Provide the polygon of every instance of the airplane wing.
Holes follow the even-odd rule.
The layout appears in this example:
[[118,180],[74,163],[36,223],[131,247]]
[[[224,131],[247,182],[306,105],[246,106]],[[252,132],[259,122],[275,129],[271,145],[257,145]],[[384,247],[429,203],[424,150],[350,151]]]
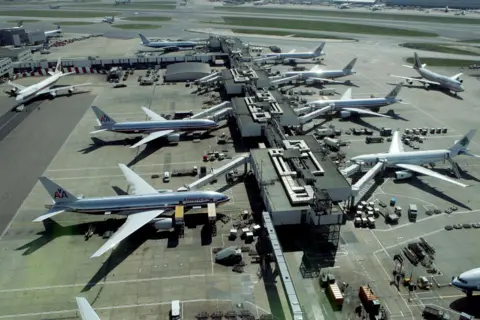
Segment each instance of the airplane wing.
[[20,85],[10,81],[8,81],[8,84],[19,90],[25,89],[26,87]]
[[412,81],[417,81],[423,83],[431,84],[436,85],[441,85],[437,82],[431,81],[424,79],[418,78],[414,78],[401,76],[391,75],[393,77],[400,78]]
[[142,107],[142,109],[147,115],[151,120],[158,121],[165,121],[167,120],[156,113],[149,109],[145,107]]
[[155,194],[159,192],[154,188],[143,179],[124,164],[118,164],[131,188],[131,194],[136,195]]
[[348,100],[352,99],[352,89],[350,88],[349,87],[343,95],[342,94],[341,100]]
[[418,165],[408,164],[395,164],[397,167],[411,171],[425,175],[426,175],[440,179],[457,185],[463,187],[468,187],[468,185],[461,183],[454,179],[452,179],[448,177],[426,168]]
[[327,83],[339,84],[343,83],[343,82],[330,79],[320,78],[315,77],[311,77],[306,80],[309,80],[320,82]]
[[377,116],[387,118],[391,118],[390,116],[382,114],[368,110],[369,109],[353,108],[348,107],[346,108],[341,108],[341,110],[348,111],[355,113],[369,115]]
[[450,78],[454,80],[458,80],[459,77],[463,75],[463,73],[458,73],[460,74],[457,74],[451,77]]
[[38,92],[38,95],[42,94],[46,94],[63,90],[67,90],[71,88],[75,88],[83,86],[88,86],[92,84],[90,83],[83,83],[85,84],[80,84],[76,85],[59,87],[55,88],[44,89],[44,90]]
[[104,245],[91,256],[91,258],[98,257],[102,255],[109,250],[112,249],[119,243],[133,233],[164,212],[166,210],[152,210],[150,211],[146,211],[130,214],[127,218],[125,222],[110,238]]
[[99,316],[97,314],[93,309],[86,299],[82,297],[76,297],[76,300],[80,314],[81,319],[84,320],[100,320]]
[[66,209],[50,209],[44,214],[40,216],[33,220],[33,222],[39,222],[45,220],[54,216],[58,214],[62,213],[66,211]]
[[292,49],[292,50],[288,52],[290,54],[295,53],[296,49]]
[[264,57],[253,59],[256,61],[260,61],[271,60],[276,59],[279,57],[277,56],[264,56]]
[[404,152],[404,149],[403,144],[400,138],[400,134],[399,131],[395,131],[393,134],[393,135],[389,150],[388,152],[391,153],[399,153]]
[[174,130],[165,130],[161,131],[158,131],[150,133],[150,134],[129,148],[136,148],[141,145],[142,145],[151,141],[159,138],[164,137],[174,132]]

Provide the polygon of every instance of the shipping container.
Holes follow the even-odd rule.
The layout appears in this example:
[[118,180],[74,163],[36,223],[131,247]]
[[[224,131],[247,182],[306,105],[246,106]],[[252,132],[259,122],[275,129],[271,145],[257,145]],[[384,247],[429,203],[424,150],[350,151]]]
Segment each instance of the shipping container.
[[378,314],[380,307],[380,303],[377,297],[369,286],[361,286],[359,292],[359,297],[364,307],[369,313],[374,314]]
[[344,300],[343,294],[336,283],[332,284],[329,284],[328,287],[328,291],[329,297],[334,305],[334,306],[338,308],[342,308]]

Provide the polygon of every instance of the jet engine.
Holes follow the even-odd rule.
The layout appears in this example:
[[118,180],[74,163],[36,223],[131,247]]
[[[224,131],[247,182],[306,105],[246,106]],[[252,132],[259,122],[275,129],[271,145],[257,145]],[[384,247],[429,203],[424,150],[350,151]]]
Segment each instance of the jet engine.
[[168,140],[168,141],[172,142],[176,142],[180,141],[180,134],[170,134],[170,136],[169,134],[167,138]]
[[457,80],[461,83],[463,83],[463,79],[458,78]]
[[345,111],[340,111],[340,117],[343,118],[347,118],[351,116],[351,112]]
[[413,83],[414,82],[410,80],[406,80],[406,82],[408,85],[412,85]]
[[70,87],[68,90],[68,93],[71,94],[75,91],[75,88],[74,87]]
[[12,88],[10,91],[11,94],[15,94],[18,90],[17,88]]
[[153,220],[153,224],[156,230],[167,230],[173,227],[173,220],[170,218],[157,218]]
[[53,99],[54,98],[57,96],[57,92],[56,91],[52,91],[51,93],[50,91],[50,95]]
[[396,171],[395,173],[395,177],[397,180],[401,180],[410,178],[414,175],[411,172],[407,171]]

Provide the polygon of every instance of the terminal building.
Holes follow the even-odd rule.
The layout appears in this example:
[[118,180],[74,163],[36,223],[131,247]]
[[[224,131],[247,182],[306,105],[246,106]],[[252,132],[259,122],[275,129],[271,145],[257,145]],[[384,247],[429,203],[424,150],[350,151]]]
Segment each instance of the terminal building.
[[23,62],[29,62],[33,61],[33,56],[31,52],[31,50],[24,48],[0,48],[0,58],[5,58],[7,57],[11,59],[11,61],[20,63]]
[[33,31],[27,31],[23,28],[18,27],[16,28],[12,28],[0,29],[0,46],[10,46],[19,47],[27,45],[34,45],[43,44],[45,41],[45,35],[44,31],[39,30]]
[[165,82],[190,81],[194,81],[198,79],[202,78],[211,74],[210,66],[208,64],[199,62],[182,62],[173,64],[167,66],[166,71],[164,77]]
[[12,60],[8,57],[3,57],[5,58],[0,57],[0,78],[11,78],[9,77],[13,76],[13,65]]

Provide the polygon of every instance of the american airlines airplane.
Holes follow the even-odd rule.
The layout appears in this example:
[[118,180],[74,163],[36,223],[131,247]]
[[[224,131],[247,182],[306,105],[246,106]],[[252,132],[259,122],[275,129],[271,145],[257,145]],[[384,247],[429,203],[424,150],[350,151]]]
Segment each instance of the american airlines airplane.
[[81,297],[76,297],[76,300],[80,315],[81,319],[84,320],[100,320],[100,318],[97,313],[96,313],[92,307],[85,298]]
[[159,48],[167,50],[172,49],[189,48],[193,48],[197,46],[197,43],[193,41],[157,41],[153,42],[149,40],[144,36],[140,33],[139,35],[141,39],[142,40],[141,45],[152,48]]
[[254,59],[254,61],[277,60],[283,60],[285,63],[294,62],[300,59],[312,59],[320,57],[326,55],[323,50],[326,42],[322,42],[313,52],[295,52],[295,48],[289,52],[285,53],[270,53],[262,56],[262,57]]
[[142,109],[152,121],[119,122],[119,124],[96,106],[91,106],[97,118],[99,126],[95,126],[96,131],[90,133],[97,133],[107,131],[130,134],[147,134],[147,136],[132,146],[130,148],[135,148],[156,139],[164,137],[173,142],[180,140],[180,134],[173,134],[179,131],[210,130],[218,127],[218,124],[214,121],[206,119],[193,119],[171,120],[167,120],[149,109],[144,107]]
[[[402,87],[402,84],[399,84],[388,94],[383,98],[374,98],[352,99],[352,91],[350,87],[339,100],[320,100],[309,102],[306,105],[314,106],[318,109],[325,108],[325,111],[339,111],[342,118],[347,118],[353,114],[378,116],[382,117],[391,118],[390,116],[378,113],[381,107],[387,106],[398,102],[402,103],[401,99],[396,98]],[[311,109],[311,107],[306,107],[305,108],[301,108],[294,110],[297,112],[304,110]]]
[[447,89],[453,92],[456,96],[457,92],[462,92],[465,90],[462,84],[464,82],[459,77],[464,73],[460,73],[450,77],[438,74],[425,68],[427,64],[422,64],[417,54],[418,53],[414,53],[414,66],[405,66],[411,68],[412,68],[418,72],[421,77],[418,78],[414,77],[407,77],[394,75],[390,75],[393,77],[405,79],[407,83],[411,85],[415,81],[422,83],[427,88],[431,85]]
[[290,71],[283,74],[284,77],[290,77],[298,75],[308,83],[318,82],[323,83],[342,83],[331,79],[339,78],[355,74],[357,73],[353,68],[358,58],[355,58],[341,70],[323,70],[317,65],[307,71]]
[[61,25],[57,25],[57,29],[52,30],[48,31],[45,31],[44,33],[46,37],[50,37],[57,36],[62,34],[62,30],[60,26]]
[[109,239],[101,248],[90,257],[98,257],[113,248],[130,235],[145,225],[151,223],[157,229],[168,229],[172,227],[172,219],[163,217],[164,214],[170,213],[179,205],[190,207],[206,205],[211,202],[218,206],[229,201],[229,197],[221,193],[212,191],[159,192],[124,164],[118,164],[131,188],[132,194],[128,195],[86,198],[78,198],[46,177],[40,177],[39,179],[53,200],[55,204],[46,206],[47,212],[33,221],[35,222],[42,221],[64,212],[72,212],[90,214],[112,214],[123,215],[127,217],[125,222]]
[[463,273],[459,276],[452,279],[451,284],[466,293],[467,297],[471,297],[473,295],[473,291],[480,291],[480,268],[476,268],[470,270]]
[[14,83],[8,80],[9,85],[13,86],[10,92],[11,95],[15,96],[18,105],[21,105],[25,103],[38,96],[47,94],[54,98],[59,90],[68,90],[69,93],[73,93],[77,87],[92,85],[89,83],[80,84],[76,85],[54,88],[50,88],[61,78],[75,73],[76,72],[63,73],[61,69],[61,58],[59,58],[56,66],[55,71],[50,71],[47,73],[51,76],[39,82],[39,83],[26,87]]
[[426,175],[452,183],[462,187],[469,186],[456,180],[443,175],[422,166],[422,165],[446,161],[450,161],[458,155],[465,155],[480,158],[480,156],[473,154],[468,151],[468,146],[477,130],[471,130],[459,140],[455,141],[453,145],[447,149],[416,151],[404,151],[403,145],[398,131],[394,132],[391,144],[388,153],[382,153],[362,155],[352,158],[350,162],[361,164],[366,167],[374,167],[378,164],[383,164],[391,168],[399,168],[402,170],[394,172],[396,179],[408,179],[415,173]]

